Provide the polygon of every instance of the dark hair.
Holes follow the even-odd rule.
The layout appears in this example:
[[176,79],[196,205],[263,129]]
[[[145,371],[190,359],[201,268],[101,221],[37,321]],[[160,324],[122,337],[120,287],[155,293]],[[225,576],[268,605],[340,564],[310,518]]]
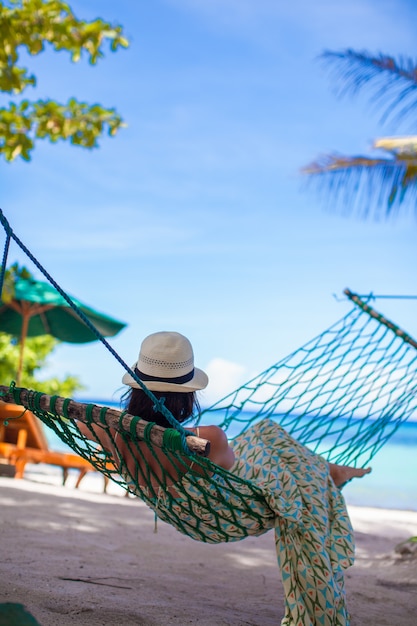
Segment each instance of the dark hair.
[[[132,388],[122,398],[125,402],[125,410],[132,415],[137,416],[147,421],[153,422],[165,428],[173,426],[161,412],[154,410],[154,401],[141,389]],[[182,423],[192,417],[196,412],[197,416],[200,412],[200,407],[195,392],[162,392],[154,391],[153,394],[157,399],[164,398],[164,405],[178,422]]]

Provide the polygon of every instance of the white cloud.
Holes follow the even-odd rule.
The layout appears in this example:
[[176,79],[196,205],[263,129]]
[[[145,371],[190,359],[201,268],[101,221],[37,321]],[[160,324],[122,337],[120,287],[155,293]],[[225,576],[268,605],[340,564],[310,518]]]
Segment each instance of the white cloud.
[[246,381],[247,371],[245,367],[239,364],[220,358],[214,358],[208,364],[205,370],[209,378],[209,385],[201,397],[201,401],[205,406],[210,405],[221,399],[229,393],[233,391]]

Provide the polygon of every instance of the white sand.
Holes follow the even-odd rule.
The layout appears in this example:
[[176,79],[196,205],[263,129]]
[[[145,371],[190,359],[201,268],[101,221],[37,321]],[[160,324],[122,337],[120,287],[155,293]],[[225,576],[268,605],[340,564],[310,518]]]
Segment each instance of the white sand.
[[[36,471],[23,480],[0,478],[0,603],[14,602],[23,604],[42,626],[152,626],[197,624],[201,626],[278,626],[283,613],[283,595],[275,555],[273,533],[231,544],[205,545],[189,539],[162,522],[158,522],[158,533],[154,535],[154,515],[137,498],[124,498],[115,486],[109,495],[101,494],[102,480],[97,474],[86,478],[78,491],[70,481],[66,487],[58,486],[60,475],[43,474]],[[398,543],[417,533],[417,512],[349,507],[356,534],[357,558],[355,566],[347,572],[346,583],[352,626],[415,626],[417,622],[417,556],[399,556],[394,549]]]

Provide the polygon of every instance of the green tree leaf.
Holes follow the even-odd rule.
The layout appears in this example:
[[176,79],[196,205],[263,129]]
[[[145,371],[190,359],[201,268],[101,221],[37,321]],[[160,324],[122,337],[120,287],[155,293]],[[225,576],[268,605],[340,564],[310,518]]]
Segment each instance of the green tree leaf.
[[[74,63],[85,57],[93,66],[103,57],[106,43],[112,53],[129,45],[123,34],[122,27],[97,19],[89,22],[78,19],[68,4],[59,0],[12,0],[8,2],[0,1],[0,35],[2,43],[0,47],[0,91],[18,96],[29,86],[35,87],[38,79],[25,68],[19,66],[19,52],[23,48],[31,57],[42,53],[48,44],[56,51],[66,51]],[[52,100],[41,100],[34,102],[25,99],[18,104],[10,102],[8,107],[0,108],[0,152],[7,161],[12,161],[19,157],[29,162],[37,139],[48,139],[54,143],[60,140],[69,141],[72,145],[95,149],[103,133],[113,136],[125,125],[120,115],[112,108],[105,108],[98,104],[90,105],[71,98],[66,105]]]
[[[39,376],[42,370],[47,364],[47,359],[61,342],[48,335],[43,335],[37,337],[27,338],[25,345],[25,355],[20,386],[52,395],[59,395],[70,397],[77,391],[84,389],[79,378],[68,374],[61,379],[55,377],[43,380]],[[18,342],[13,336],[0,332],[0,380],[2,385],[7,385],[16,380],[16,373],[18,368],[19,354]]]

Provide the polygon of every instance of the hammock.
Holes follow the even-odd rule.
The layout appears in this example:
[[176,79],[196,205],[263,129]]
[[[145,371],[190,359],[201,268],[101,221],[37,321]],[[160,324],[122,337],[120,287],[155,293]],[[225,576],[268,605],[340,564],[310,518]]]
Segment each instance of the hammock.
[[[360,297],[346,290],[345,294],[353,306],[347,315],[317,337],[203,412],[194,424],[202,422],[221,425],[231,439],[244,436],[250,427],[269,419],[278,423],[296,439],[332,462],[364,466],[402,423],[415,412],[417,401],[416,385],[417,343],[403,331],[378,313]],[[155,511],[159,518],[172,524],[181,532],[201,541],[214,543],[239,540],[251,534],[259,535],[273,527],[276,515],[266,502],[263,490],[255,483],[215,465],[208,458],[209,442],[188,434],[157,398],[138,381],[155,403],[156,409],[164,413],[173,427],[165,429],[122,411],[44,394],[13,386],[0,386],[0,394],[4,401],[23,405],[38,417],[78,454],[86,459],[99,471],[126,489],[138,495]],[[122,458],[115,460],[95,442],[94,427],[97,423],[113,440],[115,430],[138,462],[127,465]],[[0,215],[9,241],[12,237],[77,312],[77,308],[11,230],[4,218]],[[172,466],[172,473],[162,469],[155,451],[161,448]],[[143,440],[156,461],[157,470],[151,470],[143,451]],[[132,372],[101,336],[99,338],[133,377]],[[84,422],[92,438],[82,434],[76,422]],[[178,475],[187,477],[178,483]]]

